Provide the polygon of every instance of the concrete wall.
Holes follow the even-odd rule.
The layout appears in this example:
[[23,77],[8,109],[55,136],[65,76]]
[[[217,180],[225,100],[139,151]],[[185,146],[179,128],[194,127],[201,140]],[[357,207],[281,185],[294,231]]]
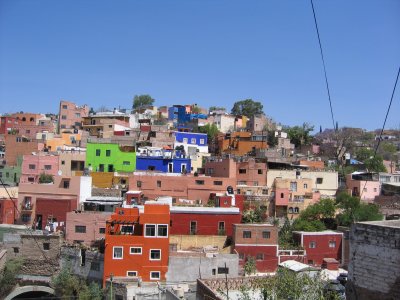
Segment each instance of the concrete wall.
[[207,254],[207,256],[202,253],[199,255],[191,254],[179,256],[175,256],[171,253],[169,260],[168,271],[166,275],[167,282],[195,281],[199,278],[225,278],[225,273],[218,274],[218,268],[224,268],[226,262],[226,266],[229,270],[227,276],[230,277],[238,277],[238,254]]
[[346,285],[347,299],[400,299],[400,220],[393,221],[381,221],[356,223],[351,227],[350,238],[350,259],[348,284]]
[[176,244],[178,250],[183,250],[188,249],[193,247],[196,248],[208,246],[212,246],[217,247],[220,253],[230,253],[230,247],[223,248],[226,242],[226,236],[204,235],[206,236],[192,235],[170,235],[170,244]]

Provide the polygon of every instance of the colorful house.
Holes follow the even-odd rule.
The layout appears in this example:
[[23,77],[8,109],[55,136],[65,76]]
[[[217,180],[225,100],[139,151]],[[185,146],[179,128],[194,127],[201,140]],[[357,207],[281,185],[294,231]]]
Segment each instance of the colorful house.
[[245,265],[246,261],[251,257],[255,259],[257,271],[260,272],[275,272],[278,264],[278,228],[270,224],[235,224],[233,227],[233,242],[232,251],[236,251],[239,256],[239,263],[242,268]]
[[165,172],[166,173],[181,173],[183,174],[190,173],[191,169],[191,160],[184,155],[181,151],[177,151],[167,150],[161,148],[155,147],[144,147],[138,149],[138,152],[136,164],[136,169],[145,171],[145,170]]
[[116,171],[121,172],[131,172],[135,171],[136,167],[136,154],[134,146],[119,146],[118,144],[106,143],[87,143],[87,149],[86,166],[94,171],[99,172],[112,172]]
[[165,281],[165,275],[168,269],[169,245],[169,230],[170,218],[169,205],[154,203],[146,203],[142,212],[137,208],[118,208],[106,224],[104,267],[103,284],[113,276],[118,277],[141,277],[143,281]]
[[25,183],[32,182],[38,183],[42,173],[43,174],[54,176],[58,175],[59,167],[59,160],[58,156],[50,155],[44,153],[40,153],[37,155],[23,155],[22,169],[21,174],[20,183]]

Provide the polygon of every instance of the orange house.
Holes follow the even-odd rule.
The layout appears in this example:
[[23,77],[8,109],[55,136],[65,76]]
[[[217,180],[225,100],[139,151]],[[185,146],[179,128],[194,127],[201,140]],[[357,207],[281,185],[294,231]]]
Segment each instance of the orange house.
[[115,212],[106,223],[105,248],[104,262],[103,285],[110,276],[119,277],[141,277],[142,281],[164,281],[166,273],[168,269],[170,212],[169,205],[163,204],[158,204],[150,201],[145,204],[143,212],[136,208],[117,208]]

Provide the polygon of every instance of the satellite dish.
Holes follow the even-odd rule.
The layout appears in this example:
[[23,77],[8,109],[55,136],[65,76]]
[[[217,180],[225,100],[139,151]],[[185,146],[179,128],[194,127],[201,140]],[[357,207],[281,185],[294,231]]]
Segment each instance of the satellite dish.
[[58,172],[59,177],[60,176],[62,175],[62,171],[60,169]]

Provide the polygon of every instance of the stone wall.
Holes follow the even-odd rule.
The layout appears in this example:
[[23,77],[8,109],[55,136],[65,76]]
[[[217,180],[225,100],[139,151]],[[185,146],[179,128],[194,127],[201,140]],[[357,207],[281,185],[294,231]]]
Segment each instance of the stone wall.
[[346,288],[347,299],[400,299],[400,220],[388,221],[367,222],[357,223],[352,226],[350,234],[350,253],[349,276],[349,281]]

